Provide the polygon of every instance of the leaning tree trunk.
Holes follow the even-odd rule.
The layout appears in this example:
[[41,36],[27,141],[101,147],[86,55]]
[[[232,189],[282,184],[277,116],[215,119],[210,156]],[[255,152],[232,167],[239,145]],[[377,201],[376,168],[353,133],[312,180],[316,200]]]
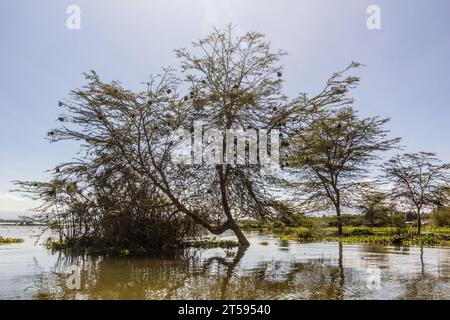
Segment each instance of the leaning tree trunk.
[[250,244],[240,228],[237,224],[232,215],[228,201],[226,189],[226,182],[227,178],[224,174],[222,164],[217,169],[217,171],[219,176],[221,195],[222,202],[222,206],[228,222],[230,225],[229,229],[231,229],[235,234],[241,246],[249,246]]
[[241,246],[249,246],[250,244],[246,237],[243,233],[239,226],[234,222],[233,221],[233,225],[231,228],[235,234]]

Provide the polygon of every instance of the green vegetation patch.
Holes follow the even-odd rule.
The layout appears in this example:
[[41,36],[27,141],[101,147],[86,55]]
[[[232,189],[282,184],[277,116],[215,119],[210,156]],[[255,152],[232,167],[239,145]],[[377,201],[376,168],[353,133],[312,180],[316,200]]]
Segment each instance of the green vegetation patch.
[[64,250],[68,248],[68,246],[67,242],[63,241],[47,241],[45,245],[46,245],[47,249],[56,250]]
[[11,244],[22,243],[23,241],[23,239],[17,238],[4,238],[0,236],[0,244]]
[[187,246],[193,248],[211,249],[214,248],[231,248],[240,246],[239,242],[238,241],[230,240],[220,240],[216,238],[210,238],[210,239],[194,241],[188,243]]
[[441,228],[421,234],[420,235],[413,231],[407,229],[389,228],[385,227],[381,228],[363,228],[345,227],[342,236],[338,236],[335,228],[327,228],[315,230],[311,229],[298,228],[295,230],[288,228],[282,232],[278,232],[274,236],[281,239],[288,240],[295,240],[303,242],[320,241],[352,243],[362,243],[389,246],[450,246],[450,230]]

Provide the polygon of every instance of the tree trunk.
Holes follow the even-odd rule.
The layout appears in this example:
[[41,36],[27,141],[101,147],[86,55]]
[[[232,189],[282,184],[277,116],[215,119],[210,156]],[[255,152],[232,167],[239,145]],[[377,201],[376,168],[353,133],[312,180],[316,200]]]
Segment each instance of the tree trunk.
[[374,225],[374,213],[372,210],[371,215],[371,224],[370,229],[372,232]]
[[421,233],[421,217],[420,210],[418,210],[417,213],[417,228],[419,229],[417,229],[419,236]]
[[334,187],[334,188],[336,195],[336,199],[334,203],[338,222],[338,235],[341,236],[343,232],[343,230],[341,218],[341,208],[340,193],[339,189],[336,187]]
[[341,218],[341,209],[339,205],[337,205],[336,208],[336,212],[338,223],[338,235],[341,236],[343,232],[343,230]]
[[246,237],[243,233],[239,226],[234,222],[231,228],[235,234],[241,246],[249,246],[250,244]]
[[236,223],[231,213],[230,207],[228,201],[226,190],[226,174],[224,177],[222,164],[217,170],[219,177],[222,202],[223,209],[229,223],[231,224],[230,229],[233,230],[241,246],[249,246],[250,244],[240,228]]

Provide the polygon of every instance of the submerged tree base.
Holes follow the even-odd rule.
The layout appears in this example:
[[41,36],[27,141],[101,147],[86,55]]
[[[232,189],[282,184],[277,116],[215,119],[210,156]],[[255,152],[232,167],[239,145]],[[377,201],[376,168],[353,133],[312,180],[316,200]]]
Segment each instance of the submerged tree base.
[[175,248],[171,248],[170,250],[162,250],[158,251],[153,248],[147,248],[143,246],[121,246],[115,247],[93,246],[87,246],[71,245],[65,241],[53,241],[51,240],[47,241],[45,245],[48,249],[56,251],[64,251],[76,254],[91,254],[100,255],[105,254],[110,255],[135,256],[159,253],[186,249],[190,248],[205,249],[220,248],[229,249],[235,247],[240,247],[239,242],[232,240],[221,240],[214,237],[206,239],[191,241],[187,241]]
[[17,238],[6,238],[0,237],[0,244],[7,244],[22,243],[23,241],[23,239]]

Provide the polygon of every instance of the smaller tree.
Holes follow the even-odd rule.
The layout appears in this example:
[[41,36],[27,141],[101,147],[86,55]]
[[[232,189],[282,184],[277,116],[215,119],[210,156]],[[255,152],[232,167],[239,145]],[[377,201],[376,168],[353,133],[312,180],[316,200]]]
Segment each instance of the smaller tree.
[[356,202],[356,207],[363,214],[371,229],[373,228],[378,220],[387,221],[390,212],[394,211],[391,205],[387,203],[387,195],[384,191],[377,190],[373,184],[363,183],[360,189],[359,196]]
[[442,188],[449,184],[449,175],[450,163],[444,163],[436,158],[436,153],[423,152],[411,153],[395,156],[383,165],[384,175],[392,184],[391,199],[402,201],[406,205],[415,209],[417,216],[417,231],[419,235],[421,231],[421,215],[425,209],[432,207],[434,204],[444,201],[443,196]]
[[450,207],[443,207],[436,209],[430,216],[431,224],[435,227],[450,227]]
[[304,121],[302,128],[293,130],[295,133],[292,138],[292,150],[289,162],[291,167],[298,169],[300,180],[300,191],[305,196],[304,203],[315,210],[325,210],[331,208],[335,211],[338,221],[338,234],[342,235],[342,225],[341,212],[343,206],[350,206],[354,193],[355,186],[366,176],[370,163],[377,158],[377,152],[389,150],[398,143],[399,138],[391,139],[387,138],[388,131],[384,129],[384,125],[390,120],[377,117],[360,119],[354,109],[350,107],[345,107],[326,111],[319,114],[315,114],[310,121]]

